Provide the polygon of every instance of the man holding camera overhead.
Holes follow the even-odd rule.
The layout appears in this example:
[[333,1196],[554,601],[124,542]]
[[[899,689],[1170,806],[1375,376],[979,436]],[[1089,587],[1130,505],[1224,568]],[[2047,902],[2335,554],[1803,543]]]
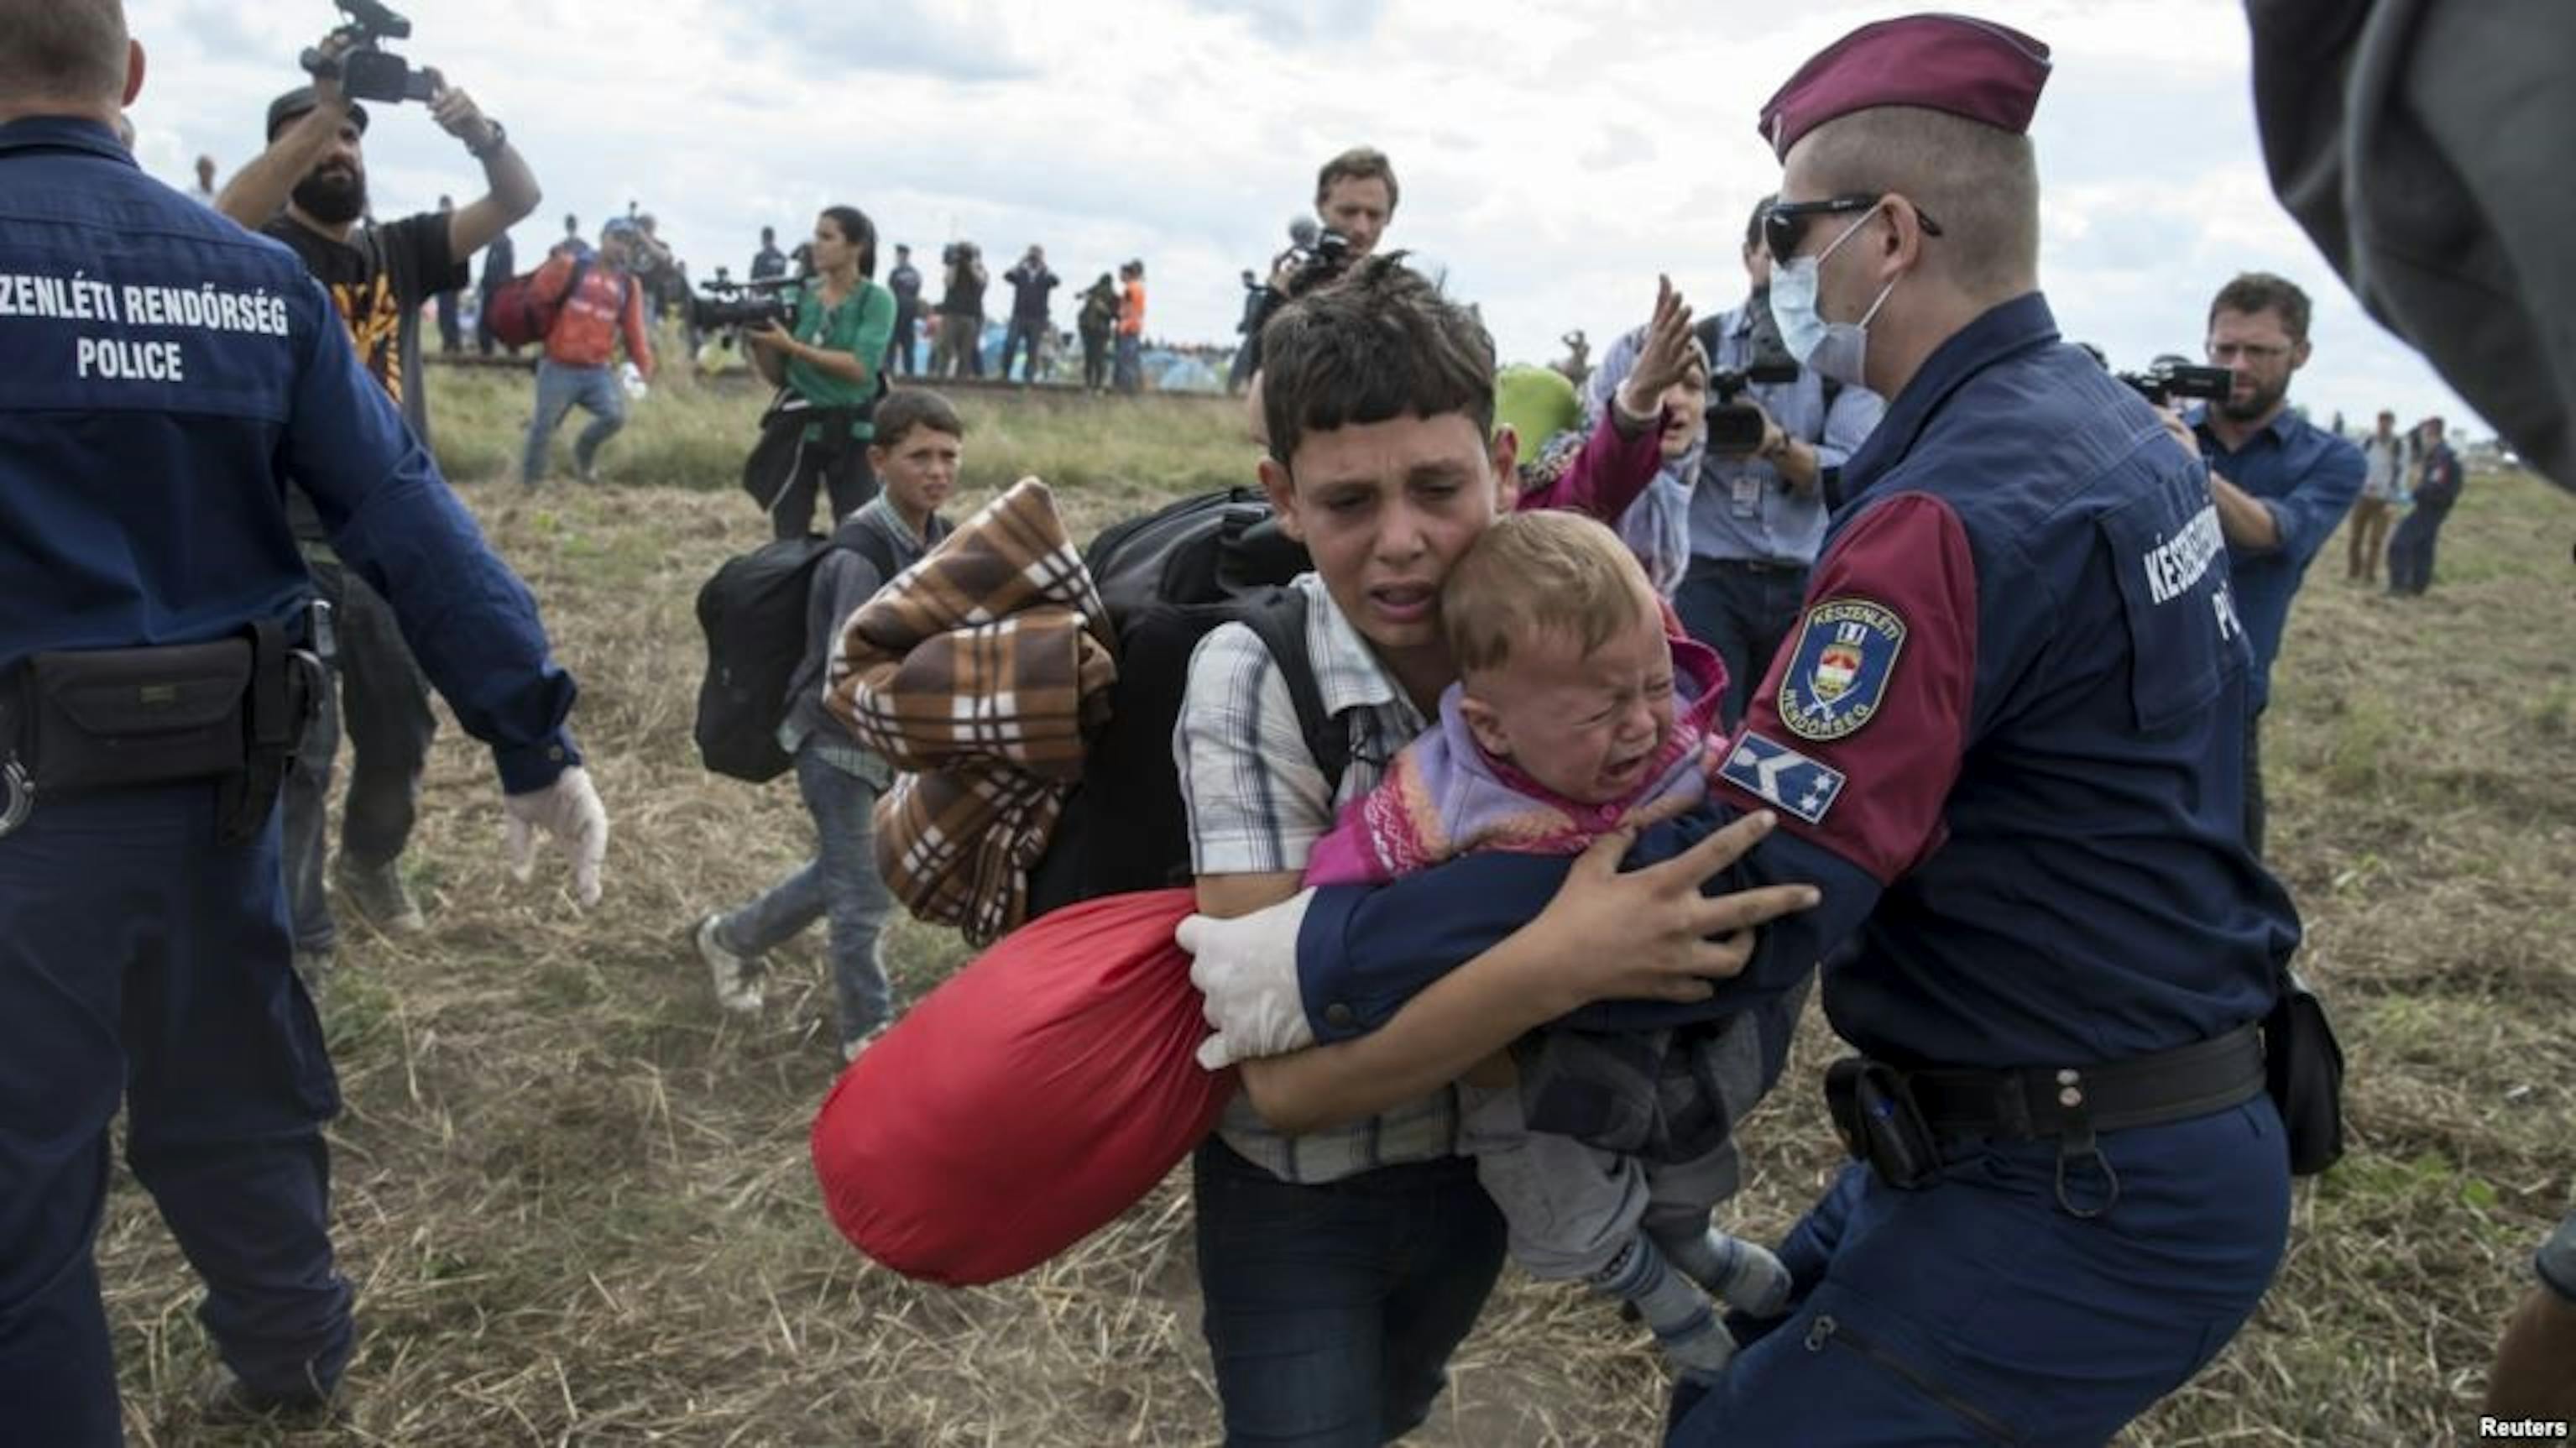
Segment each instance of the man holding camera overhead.
[[[310,53],[314,82],[276,97],[267,110],[265,151],[237,172],[216,201],[223,214],[290,247],[330,295],[369,374],[387,391],[424,447],[430,439],[419,347],[421,303],[468,283],[468,259],[537,207],[541,189],[501,126],[433,69],[402,75],[404,94],[425,91],[432,119],[483,166],[488,193],[449,212],[425,212],[380,225],[369,220],[363,140],[370,113],[344,92],[343,71],[354,53],[371,80],[402,66],[353,25],[336,32]],[[342,567],[301,489],[289,493],[290,523],[336,624],[335,677],[285,789],[285,853],[298,968],[316,983],[333,958],[337,930],[324,888],[325,803],[344,713],[353,766],[333,879],[341,902],[385,932],[405,935],[426,926],[400,872],[434,725],[428,686],[381,598]]]
[[[1749,215],[1740,254],[1751,285],[1746,302],[1702,323],[1698,334],[1709,355],[1713,390],[1708,439],[1690,506],[1690,564],[1673,602],[1687,632],[1722,655],[1729,679],[1721,716],[1731,725],[1743,717],[1748,697],[1796,620],[1830,511],[1827,484],[1878,423],[1884,403],[1866,388],[1830,383],[1786,354],[1770,315],[1771,260],[1762,239],[1763,218],[1775,198],[1764,197]],[[1790,381],[1759,381],[1763,373],[1793,372]]]

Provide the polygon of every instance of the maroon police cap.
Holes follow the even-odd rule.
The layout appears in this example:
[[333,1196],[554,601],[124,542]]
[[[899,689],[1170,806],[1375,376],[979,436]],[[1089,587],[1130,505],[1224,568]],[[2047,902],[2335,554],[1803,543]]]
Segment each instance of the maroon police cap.
[[1884,106],[1915,106],[1947,112],[2018,134],[2025,132],[2051,68],[2048,45],[2004,26],[1966,16],[1927,14],[1862,25],[1810,59],[1766,104],[1760,116],[1760,130],[1782,160],[1798,139],[1822,123],[1861,110]]

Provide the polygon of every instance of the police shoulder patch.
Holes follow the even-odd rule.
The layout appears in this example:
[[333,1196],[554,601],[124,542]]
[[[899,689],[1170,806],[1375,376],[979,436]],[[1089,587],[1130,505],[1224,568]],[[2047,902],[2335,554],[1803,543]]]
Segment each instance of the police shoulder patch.
[[1820,824],[1847,782],[1844,774],[1749,730],[1736,744],[1718,770],[1719,777],[1811,824]]
[[1839,598],[1818,603],[1807,612],[1775,702],[1783,727],[1801,738],[1826,742],[1852,734],[1876,717],[1907,632],[1905,623],[1891,608],[1863,598]]

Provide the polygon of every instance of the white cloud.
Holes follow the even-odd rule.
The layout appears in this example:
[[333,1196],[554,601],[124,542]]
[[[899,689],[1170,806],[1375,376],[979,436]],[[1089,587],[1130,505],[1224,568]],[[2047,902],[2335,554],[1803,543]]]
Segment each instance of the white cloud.
[[[1735,253],[1744,211],[1778,176],[1753,123],[1761,102],[1808,56],[1855,24],[1921,6],[1892,0],[1833,0],[1794,7],[1740,0],[1337,0],[1309,6],[1286,0],[877,0],[835,7],[795,0],[443,0],[416,8],[406,56],[439,66],[507,125],[548,191],[544,211],[517,233],[525,256],[575,212],[589,229],[638,200],[700,272],[745,263],[763,223],[794,237],[823,204],[855,203],[923,256],[961,235],[1006,258],[1034,240],[1076,285],[1132,255],[1149,262],[1154,333],[1228,340],[1239,312],[1238,270],[1267,263],[1326,155],[1362,141],[1390,152],[1404,184],[1391,242],[1436,257],[1457,292],[1478,301],[1506,359],[1544,360],[1572,326],[1603,340],[1644,313],[1661,270],[1705,309],[1733,304],[1744,286]],[[2208,295],[2240,268],[2280,270],[2317,298],[2317,356],[2293,393],[2319,413],[2465,411],[2423,363],[2367,320],[2268,193],[2253,125],[2244,19],[2234,0],[1997,0],[1982,11],[2052,43],[2057,67],[2034,128],[2045,184],[2043,275],[2062,322],[2127,365],[2194,344]],[[129,0],[129,20],[154,61],[137,119],[145,164],[177,182],[202,150],[231,170],[255,149],[267,98],[299,80],[292,58],[333,20],[323,5],[244,9],[225,0]],[[378,210],[398,214],[475,187],[473,164],[414,107],[381,109],[367,142]]]

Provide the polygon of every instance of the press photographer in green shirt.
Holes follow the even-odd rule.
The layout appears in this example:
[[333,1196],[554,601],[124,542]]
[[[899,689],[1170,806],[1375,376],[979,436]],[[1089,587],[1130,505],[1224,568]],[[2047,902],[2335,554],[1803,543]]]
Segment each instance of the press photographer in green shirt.
[[890,290],[874,282],[878,239],[872,222],[854,206],[832,206],[818,214],[810,243],[814,271],[796,295],[792,330],[774,323],[745,334],[749,358],[758,374],[781,390],[763,421],[763,438],[746,467],[746,485],[768,506],[776,538],[802,537],[810,528],[817,492],[829,491],[830,509],[826,531],[874,497],[879,487],[867,460],[874,402],[885,391],[880,369],[895,325],[896,303]]

